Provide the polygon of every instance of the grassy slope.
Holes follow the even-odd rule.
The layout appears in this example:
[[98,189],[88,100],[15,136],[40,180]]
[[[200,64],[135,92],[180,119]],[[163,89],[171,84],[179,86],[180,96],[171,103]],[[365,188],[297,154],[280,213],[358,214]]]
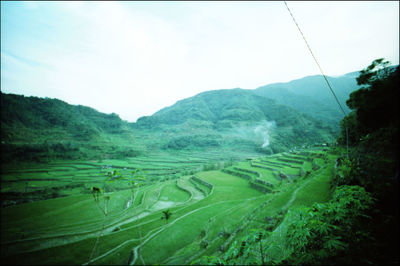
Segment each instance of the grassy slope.
[[[208,191],[207,197],[188,180],[189,176],[179,179],[179,184],[187,186],[188,192],[179,189],[173,180],[143,187],[135,201],[136,208],[126,210],[126,204],[130,197],[129,191],[110,192],[109,214],[105,221],[106,229],[93,256],[95,264],[125,264],[132,249],[143,243],[135,258],[135,264],[150,263],[186,264],[202,255],[213,254],[232,240],[223,235],[239,237],[253,226],[260,226],[265,216],[272,216],[284,208],[304,204],[308,205],[315,201],[323,201],[327,199],[329,169],[323,168],[313,173],[311,177],[297,179],[296,183],[283,182],[281,186],[275,183],[274,194],[264,194],[249,187],[247,180],[217,171],[198,172],[196,176],[214,185],[214,189]],[[87,194],[30,203],[4,208],[2,212],[2,254],[9,254],[4,259],[10,263],[53,264],[81,264],[87,262],[103,222],[103,217],[93,200],[92,196]],[[167,223],[162,218],[161,210],[154,207],[173,201],[175,205],[161,205],[170,209],[173,214]],[[238,165],[253,171],[264,173],[263,169],[251,167],[248,161]],[[137,220],[131,218],[140,213],[147,215]],[[263,204],[267,204],[262,209],[255,210]],[[200,185],[201,189],[205,190],[205,185]],[[155,158],[153,162],[160,160]],[[166,162],[161,160],[162,165]]]
[[60,159],[98,159],[135,157],[142,153],[164,150],[173,152],[179,150],[203,151],[211,148],[218,151],[238,154],[263,152],[259,148],[264,141],[263,133],[257,133],[257,128],[265,126],[265,121],[272,121],[276,124],[271,133],[271,148],[265,152],[285,150],[294,145],[309,144],[316,142],[329,142],[333,139],[331,130],[321,126],[320,122],[287,106],[278,104],[273,100],[259,96],[248,90],[234,89],[205,92],[180,101],[174,105],[163,109],[152,116],[140,118],[136,124],[123,121],[115,114],[104,114],[88,107],[71,105],[56,99],[47,99],[9,94],[1,94],[2,111],[1,122],[2,148],[7,156],[2,156],[2,161],[9,163],[14,160],[21,161],[50,161]]

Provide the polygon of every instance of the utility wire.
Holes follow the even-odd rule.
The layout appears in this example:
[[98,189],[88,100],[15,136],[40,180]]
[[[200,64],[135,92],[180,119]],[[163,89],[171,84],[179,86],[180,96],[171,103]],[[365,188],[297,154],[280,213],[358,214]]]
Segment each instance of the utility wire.
[[328,80],[316,58],[309,45],[305,37],[298,24],[293,15],[286,2],[285,0],[284,2],[285,4],[287,9],[290,14],[300,33],[307,46],[308,49],[317,65],[330,90],[339,106],[341,110],[345,116],[347,115],[339,101]]
[[[305,42],[308,49],[317,65],[330,90],[334,97],[341,110],[345,116],[347,115],[339,101],[328,80],[316,58],[303,33],[300,28],[291,11],[286,2],[285,0],[284,2],[286,7],[291,16],[299,31],[302,37]],[[346,140],[347,154],[347,158],[349,158],[349,154],[348,149],[349,149],[348,144],[348,129],[347,125],[345,129],[346,131]]]

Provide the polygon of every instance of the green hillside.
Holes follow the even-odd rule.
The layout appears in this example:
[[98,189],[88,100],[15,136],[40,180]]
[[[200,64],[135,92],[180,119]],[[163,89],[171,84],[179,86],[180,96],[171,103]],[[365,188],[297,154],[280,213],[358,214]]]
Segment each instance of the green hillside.
[[[336,155],[327,153],[320,148],[303,150],[299,153],[284,153],[273,156],[265,156],[232,164],[223,164],[211,171],[198,171],[194,174],[181,176],[166,180],[160,177],[154,180],[145,179],[140,186],[131,186],[130,179],[136,182],[142,179],[140,174],[132,174],[131,169],[139,165],[144,166],[151,163],[155,169],[167,166],[173,168],[190,167],[200,160],[200,153],[186,154],[176,153],[174,159],[167,155],[127,158],[123,161],[106,161],[102,163],[84,162],[66,162],[48,165],[37,165],[33,168],[8,168],[2,177],[2,195],[19,195],[20,197],[9,200],[1,213],[1,264],[39,264],[43,265],[66,264],[98,264],[115,265],[160,264],[187,265],[205,255],[219,255],[228,250],[235,240],[250,232],[254,226],[261,226],[272,232],[279,226],[288,208],[296,206],[308,206],[313,202],[326,202],[329,198],[329,177]],[[271,171],[260,167],[264,163],[285,163],[284,167],[276,166]],[[92,186],[99,186],[103,191],[96,197],[91,191]],[[53,192],[41,201],[36,201],[32,196]],[[317,189],[311,198],[304,196]],[[212,153],[202,155],[213,159]],[[312,169],[313,162],[321,165]],[[165,212],[171,213],[167,221]],[[286,162],[296,157],[295,162]],[[57,192],[65,197],[57,197]],[[111,163],[114,167],[106,168]],[[265,217],[270,218],[265,224]],[[280,176],[280,170],[285,174]]]
[[296,146],[302,146],[317,143],[331,142],[337,133],[332,125],[317,120],[306,114],[301,113],[287,106],[278,104],[273,100],[259,96],[248,90],[232,89],[205,92],[180,101],[169,107],[162,109],[151,116],[139,118],[136,124],[123,121],[115,114],[103,114],[89,107],[72,105],[57,99],[40,98],[1,93],[1,126],[2,148],[8,154],[1,159],[5,161],[16,159],[26,161],[39,161],[57,159],[87,159],[120,158],[127,156],[135,156],[143,152],[162,150],[176,150],[185,149],[194,150],[211,148],[235,150],[241,153],[245,150],[251,152],[274,153],[284,151]]
[[138,126],[146,126],[151,128],[155,125],[180,125],[186,123],[190,125],[201,127],[207,126],[214,129],[222,129],[231,128],[238,123],[243,122],[251,123],[266,120],[270,121],[274,120],[280,125],[284,126],[289,124],[291,119],[296,117],[292,109],[278,104],[273,100],[255,95],[251,91],[240,89],[233,89],[229,90],[225,90],[209,91],[201,93],[193,97],[182,100],[171,106],[160,110],[150,117],[142,117],[137,121]]
[[[400,67],[389,71],[384,59],[378,59],[360,73],[356,82],[363,87],[352,93],[346,103],[352,111],[340,122],[341,130],[336,145],[305,145],[332,137],[332,129],[308,115],[246,90],[237,89],[206,92],[181,101],[135,123],[127,123],[114,114],[108,115],[87,107],[69,105],[59,100],[1,94],[2,158],[0,171],[1,177],[0,261],[2,265],[147,265],[365,265],[398,265],[399,201],[399,143],[398,90]],[[349,149],[344,148],[347,130],[350,134]],[[13,157],[26,163],[10,161]],[[276,152],[280,149],[289,149],[284,152]]]
[[[192,136],[193,142],[200,146],[226,146],[247,144],[255,148],[260,148],[268,137],[270,145],[267,149],[269,153],[282,151],[290,147],[295,146],[332,141],[335,131],[333,126],[321,121],[317,120],[306,114],[300,113],[288,106],[280,105],[276,101],[256,95],[252,91],[240,89],[230,89],[204,92],[193,97],[182,100],[171,106],[163,109],[148,117],[141,117],[134,126],[140,129],[166,132],[163,136],[169,140],[167,147],[185,148],[191,144],[188,135]],[[171,140],[168,134],[174,135]],[[201,140],[207,138],[207,142]]]
[[[5,141],[26,141],[32,138],[44,138],[40,130],[47,129],[52,130],[62,129],[65,134],[59,135],[59,133],[45,137],[57,138],[55,140],[60,139],[89,140],[98,136],[102,133],[119,133],[123,132],[121,119],[115,113],[109,114],[101,113],[89,107],[79,105],[77,106],[71,105],[61,100],[55,99],[32,97],[28,97],[12,94],[7,94],[1,93],[1,113],[2,139]],[[12,128],[25,128],[24,132],[28,135],[20,134]],[[54,131],[50,131],[49,133],[54,133]]]
[[[295,109],[304,113],[308,114],[313,117],[324,121],[336,124],[343,118],[343,114],[339,108],[324,79],[321,75],[316,75],[295,80],[285,83],[275,83],[260,87],[254,90],[256,94],[276,100],[278,103],[290,106]],[[347,112],[349,111],[345,103],[351,92],[360,88],[357,84],[356,79],[358,72],[353,72],[337,77],[327,77],[340,102]]]
[[1,93],[1,131],[2,161],[9,161],[16,158],[23,161],[36,161],[52,159],[66,159],[87,158],[95,156],[100,159],[104,154],[112,153],[118,156],[136,155],[138,151],[132,148],[133,139],[132,132],[125,121],[121,120],[118,115],[101,113],[89,107],[72,105],[57,99],[43,98]]
[[[339,135],[339,122],[343,117],[321,76],[311,76],[285,83],[271,84],[254,90],[232,89],[209,91],[179,101],[173,105],[162,109],[151,116],[140,117],[136,123],[129,123],[120,119],[116,113],[105,114],[86,106],[72,105],[60,100],[1,93],[1,145],[3,152],[2,161],[50,161],[56,159],[93,159],[122,158],[126,156],[136,156],[142,153],[164,150],[202,150],[211,149],[228,150],[242,154],[246,152],[250,154],[255,152],[271,154],[317,143],[330,143]],[[355,79],[357,71],[335,78],[329,78],[340,101],[344,102],[352,91],[358,88]]]

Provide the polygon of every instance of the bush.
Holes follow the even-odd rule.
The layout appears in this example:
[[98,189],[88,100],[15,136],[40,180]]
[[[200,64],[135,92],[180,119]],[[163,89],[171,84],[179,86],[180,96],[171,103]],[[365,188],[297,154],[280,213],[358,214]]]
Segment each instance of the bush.
[[336,187],[344,185],[356,185],[357,183],[355,180],[356,173],[355,172],[356,168],[353,162],[346,158],[341,158],[341,157],[337,159],[336,164],[336,169],[332,178],[330,182],[331,188],[335,189]]
[[200,244],[201,248],[206,249],[209,244],[207,240],[202,240]]
[[288,218],[291,222],[288,228],[287,239],[288,248],[292,250],[292,252],[288,259],[289,263],[313,264],[318,263],[324,263],[344,256],[345,258],[350,249],[354,255],[363,251],[362,247],[368,243],[369,237],[367,228],[371,218],[367,215],[373,204],[373,200],[369,193],[364,188],[357,186],[343,186],[337,188],[331,201],[324,204],[315,204],[310,207],[304,208],[300,208],[291,213]]
[[170,140],[168,142],[163,148],[166,149],[181,149],[197,147],[216,147],[220,146],[219,139],[222,138],[218,135],[213,135],[209,134],[207,135],[189,135],[177,137]]

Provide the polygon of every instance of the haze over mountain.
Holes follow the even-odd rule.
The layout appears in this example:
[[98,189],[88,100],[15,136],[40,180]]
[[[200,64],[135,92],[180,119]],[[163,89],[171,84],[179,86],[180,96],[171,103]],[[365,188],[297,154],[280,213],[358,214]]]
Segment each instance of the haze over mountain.
[[[253,90],[235,89],[208,91],[179,101],[173,105],[162,109],[151,116],[140,117],[136,123],[129,123],[120,119],[116,114],[103,114],[89,107],[70,105],[57,99],[30,97],[1,93],[1,130],[2,142],[10,151],[20,149],[15,155],[23,153],[27,149],[31,152],[44,153],[50,149],[55,157],[66,156],[96,156],[100,153],[109,155],[114,154],[134,155],[142,151],[158,149],[193,149],[214,148],[245,149],[271,153],[310,144],[333,141],[338,132],[338,121],[343,117],[321,76],[313,76],[285,83],[271,84]],[[350,92],[356,89],[356,72],[330,79],[340,101],[344,104]],[[71,154],[66,152],[74,149]]]
[[[275,99],[278,103],[290,106],[293,108],[310,115],[316,118],[329,123],[338,123],[344,116],[326,83],[321,75],[316,75],[314,76],[310,76],[284,83],[276,83],[263,86],[255,89],[255,94],[273,99]],[[358,75],[359,72],[352,72],[345,75],[334,77],[327,77],[339,101],[346,113],[348,113],[349,109],[345,103],[351,92],[359,88],[355,79]]]

